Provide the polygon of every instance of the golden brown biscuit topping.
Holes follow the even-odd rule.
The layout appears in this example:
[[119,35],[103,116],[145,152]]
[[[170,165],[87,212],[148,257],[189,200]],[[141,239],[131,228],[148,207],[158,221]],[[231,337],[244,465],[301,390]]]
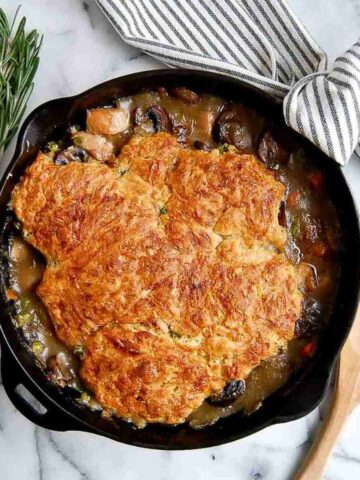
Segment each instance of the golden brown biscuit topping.
[[41,154],[28,170],[13,195],[13,206],[28,236],[28,240],[46,256],[48,265],[38,291],[49,312],[59,337],[72,347],[84,342],[87,352],[80,375],[101,403],[119,415],[137,422],[181,423],[212,391],[220,389],[230,380],[245,378],[262,360],[277,353],[293,336],[295,322],[300,314],[302,295],[298,288],[302,274],[283,254],[287,231],[278,222],[279,207],[284,195],[284,186],[253,156],[215,150],[208,152],[181,148],[174,137],[165,132],[148,136],[135,136],[127,144],[113,167],[95,162],[55,166],[51,159]]

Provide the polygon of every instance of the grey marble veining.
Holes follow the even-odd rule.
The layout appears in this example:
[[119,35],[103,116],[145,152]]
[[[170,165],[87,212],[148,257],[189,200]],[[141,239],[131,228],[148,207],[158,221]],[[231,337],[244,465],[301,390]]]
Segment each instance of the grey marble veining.
[[[311,443],[324,415],[324,406],[298,421],[271,427],[248,438],[224,446],[197,451],[181,452],[164,452],[145,450],[119,444],[97,436],[78,432],[56,433],[35,427],[16,411],[6,396],[0,381],[0,480],[80,480],[143,480],[188,480],[194,478],[201,480],[289,480]],[[160,63],[123,43],[99,11],[93,0],[22,0],[22,13],[28,17],[29,26],[39,28],[45,35],[39,71],[28,111],[49,99],[73,95],[110,78],[132,72],[163,67]],[[302,19],[313,36],[328,53],[331,61],[354,41],[360,33],[360,0],[290,0],[290,4]],[[352,415],[340,438],[325,475],[326,480],[352,480],[360,477],[360,411],[356,410]],[[360,204],[360,162],[353,159],[345,169],[346,176]],[[1,7],[10,13],[15,11],[18,2],[11,0],[1,0]],[[10,148],[0,167],[1,174],[12,153]]]

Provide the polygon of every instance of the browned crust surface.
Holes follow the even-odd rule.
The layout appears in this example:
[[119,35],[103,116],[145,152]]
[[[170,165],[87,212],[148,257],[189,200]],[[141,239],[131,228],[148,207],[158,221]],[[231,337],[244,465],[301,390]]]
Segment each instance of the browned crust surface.
[[41,154],[26,173],[13,195],[13,207],[25,230],[28,240],[46,256],[48,265],[38,291],[50,314],[59,337],[70,346],[85,343],[86,355],[81,372],[82,378],[102,404],[124,417],[138,421],[180,423],[213,391],[220,388],[229,380],[242,379],[265,358],[277,353],[293,335],[295,322],[300,313],[302,295],[299,290],[300,273],[282,253],[287,234],[278,222],[279,205],[284,195],[284,186],[252,156],[181,149],[173,137],[163,132],[150,136],[135,137],[124,147],[114,169],[97,163],[57,165]]
[[210,378],[206,360],[201,349],[195,349],[173,342],[170,336],[157,329],[146,330],[143,325],[109,324],[88,340],[89,354],[83,363],[82,374],[90,388],[96,391],[98,400],[116,412],[120,416],[140,422],[144,419],[161,422],[172,423],[186,418],[202,401],[210,392]]

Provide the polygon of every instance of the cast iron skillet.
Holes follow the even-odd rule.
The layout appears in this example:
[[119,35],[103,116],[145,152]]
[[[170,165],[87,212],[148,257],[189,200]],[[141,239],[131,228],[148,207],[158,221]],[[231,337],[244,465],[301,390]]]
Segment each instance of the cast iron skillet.
[[[37,425],[56,431],[77,430],[99,434],[127,444],[150,448],[165,449],[194,449],[222,444],[244,437],[273,424],[290,421],[304,416],[317,406],[325,394],[332,368],[352,324],[357,304],[360,281],[360,234],[357,214],[353,199],[340,168],[329,158],[302,139],[303,144],[314,151],[325,167],[330,194],[337,209],[343,231],[346,235],[346,247],[342,255],[342,277],[334,311],[329,324],[322,336],[315,356],[308,366],[296,375],[279,391],[267,398],[259,410],[246,418],[239,413],[219,421],[214,425],[201,430],[195,430],[186,425],[171,427],[160,425],[150,425],[143,429],[136,429],[124,421],[103,419],[100,414],[81,407],[74,402],[70,391],[60,389],[51,384],[34,362],[32,354],[25,348],[21,335],[14,326],[12,318],[15,309],[6,299],[4,292],[6,286],[8,267],[7,260],[8,214],[7,207],[13,187],[18,181],[25,168],[33,159],[37,148],[83,117],[85,109],[109,102],[112,97],[133,94],[144,88],[164,86],[184,85],[196,91],[218,94],[226,99],[239,100],[272,117],[279,125],[283,124],[281,105],[264,93],[237,80],[216,74],[177,69],[142,72],[115,79],[95,87],[75,97],[53,100],[37,108],[26,120],[20,131],[14,156],[0,184],[0,225],[2,233],[0,244],[6,254],[1,256],[0,271],[1,307],[0,338],[2,350],[1,369],[3,382],[6,392],[17,409],[31,421]],[[45,407],[46,412],[34,408],[28,400],[21,385]]]

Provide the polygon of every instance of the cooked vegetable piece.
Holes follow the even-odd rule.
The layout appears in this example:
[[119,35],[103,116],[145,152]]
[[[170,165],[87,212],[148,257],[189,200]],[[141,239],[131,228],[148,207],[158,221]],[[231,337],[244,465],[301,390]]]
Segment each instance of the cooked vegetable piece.
[[35,355],[39,355],[44,351],[45,347],[43,343],[39,341],[34,341],[32,344],[32,350]]
[[179,88],[174,88],[172,91],[173,96],[182,100],[186,103],[191,104],[195,104],[199,103],[200,99],[199,95],[193,91],[185,87],[177,87]]
[[300,317],[297,321],[295,327],[295,336],[305,337],[312,336],[318,333],[321,328],[322,324],[321,322],[322,310],[321,304],[315,298],[310,296],[304,300],[302,312]]
[[313,356],[315,352],[316,348],[316,344],[314,341],[310,341],[301,349],[300,354],[303,358],[308,358]]
[[246,152],[251,151],[252,144],[252,140],[250,135],[248,131],[244,125],[240,121],[236,120],[228,120],[229,116],[224,111],[224,114],[221,114],[216,127],[216,134],[215,138],[221,143],[227,143],[235,145],[238,150],[242,152]]
[[87,154],[85,150],[79,147],[73,145],[62,151],[56,155],[54,159],[54,163],[57,165],[65,165],[71,162],[77,161],[78,162],[83,162],[87,160]]
[[49,379],[63,387],[74,379],[74,372],[72,371],[63,354],[59,353],[48,358],[47,363],[47,374]]
[[59,151],[60,149],[59,145],[55,142],[53,141],[49,141],[51,142],[48,142],[45,148],[49,152],[55,153]]
[[89,394],[85,391],[83,391],[80,396],[80,400],[82,403],[86,403],[86,404],[90,402],[91,398]]
[[126,109],[120,108],[110,108],[92,109],[87,112],[87,128],[88,132],[95,134],[104,135],[114,135],[124,131],[128,128],[129,124],[129,113]]
[[324,241],[319,240],[312,245],[311,249],[311,253],[317,257],[326,257],[330,252],[330,248],[328,244]]
[[272,131],[268,130],[263,135],[260,141],[258,152],[260,159],[270,168],[274,168],[281,164],[286,164],[289,158],[289,154],[287,149],[284,144],[281,133],[276,131]]
[[17,315],[16,320],[17,324],[19,327],[23,327],[30,324],[32,320],[32,315],[29,313],[21,313]]
[[290,230],[291,236],[295,239],[297,239],[300,235],[301,229],[299,217],[294,216],[291,222]]
[[79,358],[83,358],[85,350],[83,345],[81,344],[77,345],[74,349],[74,352]]
[[14,292],[11,288],[7,288],[9,289],[6,289],[6,296],[8,300],[12,300],[14,301],[18,299],[18,297],[16,293],[17,292]]
[[253,111],[241,105],[237,104],[229,107],[220,114],[214,127],[214,138],[219,143],[227,143],[234,146],[242,153],[251,153],[255,151],[258,139],[262,126],[262,120],[255,115]]
[[219,392],[212,394],[207,400],[208,403],[221,407],[225,407],[231,404],[241,395],[245,392],[245,382],[241,380],[235,381],[230,382]]
[[132,115],[133,120],[136,125],[141,125],[141,124],[144,120],[144,113],[142,108],[140,107],[136,107],[133,112]]
[[313,173],[309,175],[308,179],[311,187],[316,191],[318,191],[322,188],[323,184],[323,176],[321,172],[313,172]]
[[87,151],[92,157],[102,162],[105,162],[109,160],[113,154],[113,146],[105,137],[82,131],[75,133],[72,138],[75,145],[76,146]]
[[157,91],[160,95],[162,97],[167,96],[168,94],[167,89],[164,87],[159,87],[158,86]]
[[196,140],[193,145],[195,149],[200,150],[209,151],[211,150],[211,146],[209,144],[202,142],[198,140]]
[[180,125],[175,125],[173,128],[173,134],[176,136],[179,143],[186,143],[188,135],[188,131],[186,127],[186,126],[179,124]]
[[299,191],[294,191],[290,192],[287,198],[287,206],[290,208],[295,208],[297,205],[300,198],[300,194]]
[[220,144],[218,148],[220,153],[222,154],[228,151],[228,145],[226,144]]
[[170,118],[168,114],[165,109],[158,105],[154,105],[146,111],[146,117],[152,121],[156,132],[172,132],[172,123]]

